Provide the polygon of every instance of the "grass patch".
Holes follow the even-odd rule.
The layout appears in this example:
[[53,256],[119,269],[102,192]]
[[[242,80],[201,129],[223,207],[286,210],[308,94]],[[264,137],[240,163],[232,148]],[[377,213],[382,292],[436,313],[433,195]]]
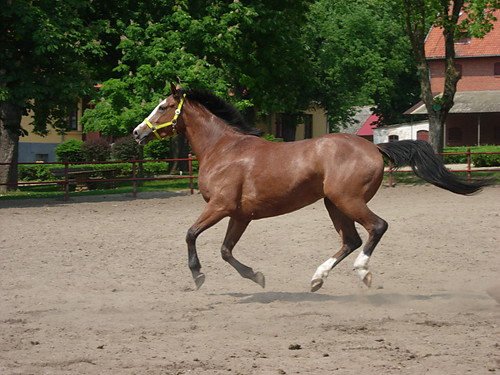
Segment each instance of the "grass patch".
[[[421,179],[412,173],[410,172],[393,172],[393,184],[403,184],[420,185],[428,183]],[[500,184],[500,172],[474,172],[470,174],[472,179],[484,179],[490,181],[491,184]],[[467,172],[457,172],[453,174],[455,174],[463,179],[467,179]],[[389,184],[389,174],[384,174],[383,184]]]
[[[60,185],[52,184],[45,184],[43,185],[29,185],[19,186],[18,191],[9,192],[5,194],[0,195],[0,200],[26,199],[43,198],[64,199],[66,193],[60,189]],[[171,191],[186,190],[190,189],[189,179],[173,179],[171,180],[160,180],[144,181],[138,182],[137,192]],[[97,188],[89,191],[75,192],[75,184],[70,184],[70,197],[75,197],[101,195],[126,194],[132,194],[133,190],[133,186],[131,181],[125,181],[121,182],[117,181],[115,189],[108,189],[100,188],[97,182]],[[197,190],[197,181],[194,179],[194,186]]]

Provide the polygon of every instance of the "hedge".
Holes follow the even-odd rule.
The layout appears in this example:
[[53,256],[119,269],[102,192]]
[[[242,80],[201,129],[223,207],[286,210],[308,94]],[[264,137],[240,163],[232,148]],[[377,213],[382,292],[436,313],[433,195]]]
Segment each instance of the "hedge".
[[[471,160],[473,167],[493,167],[500,166],[500,154],[471,154]],[[469,148],[471,153],[478,152],[500,152],[500,146],[492,145],[487,145],[485,146],[473,146],[469,147],[465,146],[461,147],[446,147],[443,152],[446,153],[466,153]],[[462,154],[460,155],[443,155],[443,161],[447,164],[467,164],[467,154]]]
[[[46,164],[26,165],[20,164],[18,170],[19,181],[50,181],[58,179],[51,173],[51,170],[56,169],[64,170],[64,166],[55,164]],[[117,169],[117,177],[130,177],[132,174],[132,163],[109,163],[105,164],[69,164],[69,168],[92,168],[97,171],[102,170],[113,169]],[[169,166],[168,162],[145,162],[142,164],[143,168],[143,175],[148,176],[166,174]]]

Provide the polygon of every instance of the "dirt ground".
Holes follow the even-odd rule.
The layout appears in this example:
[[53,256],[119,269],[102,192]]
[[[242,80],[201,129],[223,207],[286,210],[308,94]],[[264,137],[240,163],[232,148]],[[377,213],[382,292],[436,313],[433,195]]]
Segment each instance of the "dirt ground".
[[240,276],[218,255],[227,220],[202,234],[198,241],[199,256],[207,279],[202,288],[196,292],[187,265],[185,233],[205,205],[201,196],[181,193],[141,194],[137,200],[127,196],[75,198],[68,202],[51,200],[0,201],[0,374],[270,374],[483,374],[500,373],[500,187],[491,187],[472,197],[458,196],[431,186],[400,186],[381,189],[369,206],[389,223],[389,229],[371,258],[372,289],[365,288],[352,269],[357,252],[340,264],[317,293],[309,293],[310,280],[316,268],[338,249],[340,243],[321,201],[293,214],[252,222],[235,250],[235,257],[266,275],[266,290]]

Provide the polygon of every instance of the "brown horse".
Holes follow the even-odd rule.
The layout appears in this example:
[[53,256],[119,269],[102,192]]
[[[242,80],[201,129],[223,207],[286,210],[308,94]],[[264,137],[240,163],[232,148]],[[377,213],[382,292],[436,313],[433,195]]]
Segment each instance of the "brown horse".
[[221,250],[222,258],[235,268],[241,275],[265,287],[264,275],[239,262],[232,254],[234,247],[251,221],[292,212],[311,204],[322,198],[331,219],[342,240],[342,247],[330,258],[318,267],[312,278],[310,290],[315,291],[322,286],[330,271],[342,260],[363,244],[355,228],[356,222],[363,226],[369,234],[366,244],[354,263],[354,267],[363,282],[370,287],[372,277],[368,267],[370,256],[389,225],[369,209],[367,203],[380,187],[384,171],[383,154],[397,166],[409,164],[418,176],[435,185],[459,194],[471,194],[479,190],[485,183],[465,183],[449,172],[427,143],[420,141],[403,141],[376,145],[358,136],[338,133],[301,141],[286,143],[273,143],[254,135],[259,132],[247,126],[236,109],[211,93],[171,87],[172,95],[160,103],[146,119],[134,129],[133,134],[140,145],[156,137],[160,139],[179,133],[185,134],[199,162],[199,189],[207,205],[187,234],[189,266],[197,288],[203,284],[205,277],[200,271],[201,267],[196,248],[196,239],[204,231],[226,217],[230,218]]

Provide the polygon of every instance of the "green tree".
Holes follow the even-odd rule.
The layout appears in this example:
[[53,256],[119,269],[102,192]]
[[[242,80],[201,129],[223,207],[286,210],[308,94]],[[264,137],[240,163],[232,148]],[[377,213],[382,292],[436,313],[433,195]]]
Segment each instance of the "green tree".
[[[25,132],[21,127],[21,117],[29,111],[33,116],[34,132],[45,135],[49,124],[59,131],[65,132],[67,125],[65,118],[82,96],[88,94],[93,85],[92,74],[86,61],[89,56],[101,56],[103,48],[95,37],[97,24],[90,23],[92,10],[89,2],[76,0],[3,0],[1,5],[0,26],[0,162],[16,162],[19,138]],[[0,181],[12,183],[17,182],[17,167],[0,166]],[[0,186],[0,191],[6,191],[5,186]]]
[[231,101],[241,110],[254,107],[261,113],[296,111],[309,106],[310,96],[304,95],[310,88],[308,84],[308,63],[306,51],[300,37],[300,25],[306,21],[304,14],[310,1],[283,0],[279,1],[252,0],[241,2],[240,1],[174,1],[174,5],[164,2],[161,11],[132,20],[125,29],[118,47],[123,56],[114,70],[115,77],[104,82],[94,109],[86,112],[83,120],[87,131],[99,131],[113,135],[125,135],[168,94],[169,82],[179,82],[187,87],[205,88]]
[[409,41],[404,32],[396,1],[392,0],[381,2],[377,0],[318,0],[312,7],[304,33],[310,52],[310,59],[314,67],[314,75],[311,83],[315,90],[315,99],[327,111],[332,130],[340,130],[342,126],[351,122],[354,106],[373,105],[386,123],[396,123],[402,121],[402,112],[414,103],[419,91]]
[[[421,90],[421,98],[426,107],[429,119],[429,141],[436,152],[442,152],[444,143],[444,124],[449,111],[453,106],[457,83],[460,78],[460,74],[455,68],[455,54],[454,41],[467,35],[477,37],[482,37],[491,29],[493,17],[491,10],[500,8],[500,0],[471,0],[466,2],[462,0],[400,0],[402,13],[406,23],[406,31],[409,35],[416,64]],[[429,68],[425,54],[425,40],[431,26],[442,28],[445,44],[445,80],[442,95],[434,96],[431,89]]]

